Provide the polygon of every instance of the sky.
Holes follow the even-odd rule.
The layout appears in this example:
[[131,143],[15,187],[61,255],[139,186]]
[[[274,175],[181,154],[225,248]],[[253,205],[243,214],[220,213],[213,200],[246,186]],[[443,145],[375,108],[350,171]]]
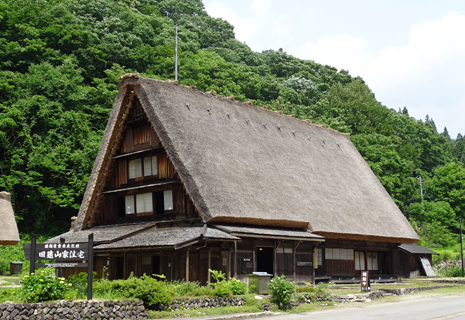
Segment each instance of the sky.
[[361,76],[374,93],[377,100],[387,107],[397,110],[406,106],[411,117],[424,120],[427,114],[433,119],[440,133],[446,126],[451,138],[456,139],[458,132],[465,136],[465,1],[451,0],[324,0],[203,0],[206,10],[210,16],[224,19],[233,25],[237,40],[245,43],[255,52],[271,49],[276,50],[280,49],[298,58],[313,61],[349,71],[352,76]]

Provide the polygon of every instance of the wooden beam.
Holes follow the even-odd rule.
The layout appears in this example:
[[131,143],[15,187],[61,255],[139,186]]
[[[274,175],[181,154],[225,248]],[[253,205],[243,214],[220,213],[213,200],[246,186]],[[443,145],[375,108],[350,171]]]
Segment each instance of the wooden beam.
[[232,245],[230,245],[230,247],[228,251],[228,268],[227,279],[228,281],[231,277],[231,257]]
[[211,275],[209,271],[211,268],[211,248],[209,248],[208,251],[208,265],[207,282],[210,283],[211,281]]
[[234,277],[237,278],[237,241],[234,241]]
[[190,263],[190,258],[189,251],[187,248],[186,255],[186,264],[185,268],[186,270],[185,279],[187,283],[189,281],[189,277],[190,269],[189,271]]
[[303,241],[296,241],[294,242],[293,251],[293,281],[296,281],[296,252],[297,248],[300,244]]

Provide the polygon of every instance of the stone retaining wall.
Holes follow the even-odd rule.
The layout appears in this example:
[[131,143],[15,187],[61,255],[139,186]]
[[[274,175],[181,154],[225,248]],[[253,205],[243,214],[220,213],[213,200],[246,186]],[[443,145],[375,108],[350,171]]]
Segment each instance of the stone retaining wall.
[[147,319],[148,315],[142,301],[86,301],[63,301],[53,303],[13,304],[0,304],[0,319],[5,320],[27,320],[78,319],[105,319],[116,320],[129,319],[133,320],[138,319]]
[[452,285],[444,285],[442,286],[435,286],[419,287],[411,288],[389,289],[379,289],[379,291],[375,291],[367,293],[359,294],[337,295],[332,297],[332,301],[339,303],[362,302],[369,302],[373,299],[381,298],[388,295],[402,295],[415,292],[430,290],[447,287],[449,287]]
[[[173,310],[189,309],[204,308],[208,308],[230,306],[242,306],[246,300],[245,297],[224,297],[226,298],[218,297],[210,298],[204,298],[182,299],[174,299],[170,307],[172,311]],[[160,305],[158,309],[163,309],[168,307],[164,305]]]
[[433,286],[417,287],[411,288],[391,289],[379,289],[379,290],[384,292],[393,294],[398,295],[402,295],[410,293],[423,291],[436,289],[441,288],[450,287],[453,285],[443,285],[441,286]]

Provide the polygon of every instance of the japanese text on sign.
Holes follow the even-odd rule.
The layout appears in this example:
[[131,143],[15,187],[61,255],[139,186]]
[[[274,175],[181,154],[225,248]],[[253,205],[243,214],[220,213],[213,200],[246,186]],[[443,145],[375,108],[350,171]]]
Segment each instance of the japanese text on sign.
[[37,244],[36,255],[37,260],[87,260],[88,256],[87,252],[88,250],[85,243],[68,243],[60,244],[54,243],[52,244]]

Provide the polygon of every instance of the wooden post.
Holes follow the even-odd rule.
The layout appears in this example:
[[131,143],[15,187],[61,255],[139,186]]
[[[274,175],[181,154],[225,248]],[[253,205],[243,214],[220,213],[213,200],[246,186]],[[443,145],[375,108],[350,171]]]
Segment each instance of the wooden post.
[[[62,267],[58,268],[58,277],[62,277],[63,279],[64,275],[64,269],[65,268]],[[65,242],[65,237],[60,237],[60,244],[64,244]],[[58,260],[57,262],[61,263],[65,262],[63,260]]]
[[274,241],[273,259],[273,276],[276,277],[277,277],[277,252],[276,252],[279,245],[280,244],[276,241]]
[[[208,251],[208,269],[209,271],[211,269],[211,248],[209,248]],[[207,282],[210,283],[211,281],[211,276],[210,272],[208,271],[207,276]]]
[[186,282],[189,282],[189,250],[187,250],[186,253]]
[[87,263],[88,263],[88,275],[87,296],[87,300],[92,300],[93,284],[93,233],[88,235],[88,255],[89,255]]
[[317,254],[316,249],[317,245],[316,245],[312,247],[314,248],[310,250],[314,251],[313,252],[312,255],[312,262],[313,260],[312,269],[312,281],[314,287],[315,285],[315,260],[318,264],[317,256],[316,259],[315,258],[313,255],[315,255]]
[[293,251],[293,281],[296,281],[296,251],[298,246],[300,245],[301,241],[296,241],[294,242]]
[[237,278],[237,241],[234,241],[234,277]]
[[227,280],[230,280],[231,276],[231,257],[232,245],[230,245],[228,252],[228,267]]
[[253,253],[253,271],[258,271],[257,268],[257,259],[256,250],[257,244],[258,244],[260,240],[256,240],[254,241],[253,242],[253,249],[252,247]]
[[37,238],[35,234],[32,234],[31,239],[31,243],[30,262],[30,271],[29,275],[30,275],[35,272],[35,268],[36,260],[35,262],[36,244]]

